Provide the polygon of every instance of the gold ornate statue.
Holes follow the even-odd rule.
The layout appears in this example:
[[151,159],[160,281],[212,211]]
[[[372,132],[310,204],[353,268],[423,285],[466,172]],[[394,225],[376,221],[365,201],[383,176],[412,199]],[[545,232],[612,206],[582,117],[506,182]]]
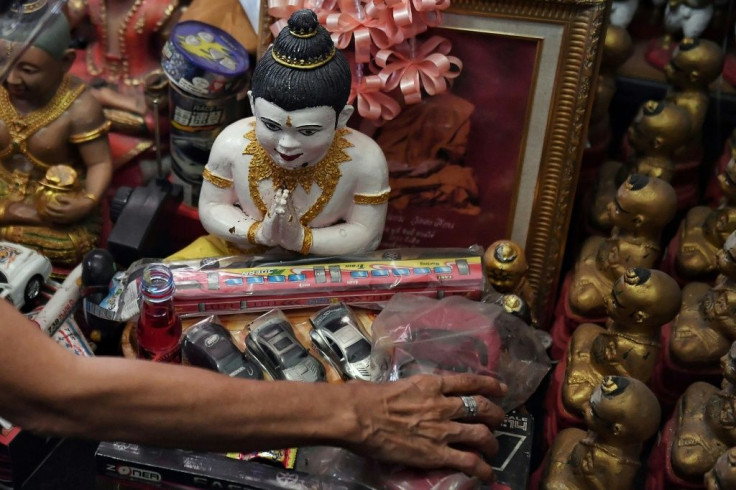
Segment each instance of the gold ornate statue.
[[721,249],[727,238],[736,228],[736,161],[732,155],[723,172],[719,174],[717,179],[722,195],[722,204],[714,209],[707,206],[696,206],[689,210],[681,226],[679,241],[675,257],[675,265],[677,273],[684,278],[690,280],[711,280],[718,273],[717,260],[717,253]]
[[583,318],[600,318],[606,315],[604,299],[609,295],[614,280],[620,277],[630,267],[653,268],[661,256],[660,239],[661,230],[674,216],[677,204],[675,192],[670,184],[661,179],[632,173],[618,189],[615,199],[610,202],[608,207],[613,227],[610,237],[606,238],[597,236],[589,237],[584,243],[573,272],[568,298],[570,311]]
[[736,338],[736,232],[732,232],[726,240],[723,246],[717,253],[716,259],[720,273],[712,287],[708,283],[692,282],[683,287],[683,298],[680,313],[673,323],[669,343],[669,353],[674,362],[682,366],[694,368],[709,368],[717,366],[718,361]]
[[675,168],[673,158],[675,151],[682,147],[688,141],[691,124],[689,114],[671,102],[650,100],[643,104],[628,129],[628,141],[634,153],[628,165],[615,161],[604,162],[599,170],[594,191],[594,196],[589,213],[589,221],[594,228],[601,231],[608,231],[613,227],[607,209],[608,203],[612,201],[618,188],[629,173],[637,173],[660,178],[669,181],[673,178]]
[[632,377],[647,383],[652,375],[661,347],[659,340],[661,326],[671,321],[679,310],[681,299],[680,288],[674,279],[662,271],[639,268],[628,269],[614,284],[610,295],[606,297],[606,309],[609,317],[605,328],[589,323],[578,326],[574,332],[569,344],[565,376],[562,386],[561,398],[566,411],[582,417],[592,391],[605,376],[614,375]]
[[63,15],[57,15],[15,65],[0,92],[0,239],[32,247],[49,257],[55,265],[70,266],[79,262],[85,253],[94,247],[98,238],[100,225],[96,204],[110,182],[112,170],[110,150],[106,135],[109,125],[99,104],[81,81],[66,74],[75,58],[74,51],[66,48],[70,41],[69,25]]
[[732,447],[718,458],[714,466],[705,474],[704,483],[707,490],[730,490],[736,488],[736,447]]
[[607,376],[595,388],[589,400],[585,414],[587,432],[577,428],[565,429],[558,434],[549,452],[549,460],[540,488],[544,490],[599,490],[629,490],[634,487],[634,478],[641,465],[640,459],[643,443],[655,434],[659,426],[661,411],[656,397],[646,385],[637,379],[617,376]]
[[724,54],[722,48],[717,44],[706,39],[684,38],[675,50],[670,61],[665,68],[666,77],[670,87],[666,96],[665,100],[673,103],[687,111],[690,116],[691,125],[687,145],[678,152],[690,155],[700,150],[702,129],[709,101],[709,85],[718,78],[723,68],[724,60]]
[[[142,155],[154,146],[156,119],[161,121],[160,129],[162,141],[168,141],[167,101],[168,85],[161,69],[161,51],[172,26],[177,22],[180,11],[180,0],[72,0],[66,4],[65,9],[73,28],[89,41],[85,48],[80,50],[69,72],[90,84],[90,91],[99,101],[112,125],[109,137],[114,165],[118,168]],[[156,114],[156,107],[161,114]]]
[[702,482],[704,476],[716,463],[717,459],[736,443],[736,342],[721,359],[724,379],[720,390],[711,384],[699,381],[690,385],[678,401],[675,413],[675,427],[670,450],[672,467],[677,476],[688,481]]

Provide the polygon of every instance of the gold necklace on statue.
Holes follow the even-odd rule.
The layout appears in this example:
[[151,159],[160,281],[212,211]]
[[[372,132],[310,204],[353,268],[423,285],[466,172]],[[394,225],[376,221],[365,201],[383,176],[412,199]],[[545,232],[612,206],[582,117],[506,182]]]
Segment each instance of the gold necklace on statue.
[[15,153],[23,154],[28,157],[31,162],[45,169],[49,166],[30,155],[27,148],[27,139],[42,128],[47,126],[64,114],[85,88],[82,84],[73,89],[69,89],[70,81],[69,76],[65,76],[52,99],[44,106],[25,115],[20,115],[11,103],[8,92],[0,86],[0,119],[4,121],[11,138],[11,146],[4,151],[0,152],[0,159]]
[[315,165],[291,170],[278,166],[258,142],[254,129],[245,135],[249,142],[242,154],[253,156],[249,166],[249,188],[251,198],[264,216],[268,213],[268,209],[260,194],[258,184],[264,180],[271,179],[274,190],[281,189],[287,189],[291,194],[299,184],[308,194],[311,189],[312,185],[316,184],[322,192],[315,202],[300,218],[301,224],[305,226],[321,212],[324,207],[331,199],[341,175],[339,165],[352,159],[344,150],[353,146],[345,137],[347,129],[338,130],[325,157]]

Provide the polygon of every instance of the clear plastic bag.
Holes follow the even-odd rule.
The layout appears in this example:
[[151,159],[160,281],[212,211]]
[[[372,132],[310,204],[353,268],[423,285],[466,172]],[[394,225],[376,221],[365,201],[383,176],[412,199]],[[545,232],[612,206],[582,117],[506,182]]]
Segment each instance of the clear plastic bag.
[[61,10],[65,0],[47,0],[43,2],[35,2],[32,9],[25,5],[21,0],[4,0],[0,5],[0,83],[4,82],[10,70],[20,56],[51,19],[57,15],[63,15]]
[[535,390],[552,365],[542,343],[531,327],[496,304],[486,304],[458,296],[447,297],[440,300],[398,293],[389,301],[373,323],[372,378],[376,382],[391,381],[420,373],[450,373],[470,372],[492,376],[509,385],[508,394],[501,399],[492,400],[508,412],[524,403]]

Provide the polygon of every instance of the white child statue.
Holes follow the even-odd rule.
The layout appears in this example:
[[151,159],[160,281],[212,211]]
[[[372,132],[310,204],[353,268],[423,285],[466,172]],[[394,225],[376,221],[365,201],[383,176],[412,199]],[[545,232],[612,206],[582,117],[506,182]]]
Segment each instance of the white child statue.
[[303,254],[325,255],[359,253],[376,249],[380,242],[385,221],[389,191],[387,163],[381,149],[371,138],[345,126],[354,109],[347,104],[351,82],[351,71],[347,60],[334,44],[312,10],[302,10],[294,13],[273,44],[255,67],[249,95],[254,116],[234,123],[223,130],[214,143],[203,175],[204,179],[199,202],[199,216],[204,227],[211,235],[198,240],[178,254],[177,259],[257,252],[276,247]]

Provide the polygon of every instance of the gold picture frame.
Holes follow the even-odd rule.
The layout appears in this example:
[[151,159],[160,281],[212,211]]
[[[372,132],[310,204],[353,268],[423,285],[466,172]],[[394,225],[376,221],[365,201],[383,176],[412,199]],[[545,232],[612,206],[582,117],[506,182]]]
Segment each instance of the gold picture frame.
[[[421,246],[462,246],[446,240],[460,240],[468,233],[465,246],[477,243],[487,247],[493,239],[510,238],[524,246],[529,268],[527,278],[534,292],[531,307],[543,328],[550,327],[560,276],[589,117],[609,4],[607,0],[452,0],[450,8],[442,12],[442,25],[431,29],[431,34],[453,34],[453,50],[457,46],[504,42],[506,47],[518,43],[521,52],[534,53],[527,56],[531,65],[522,70],[530,78],[520,85],[528,88],[526,106],[517,107],[522,129],[513,135],[519,149],[509,150],[509,162],[474,162],[481,201],[480,212],[471,226],[461,218],[455,232],[447,233],[437,243],[425,240]],[[273,40],[269,28],[274,20],[269,16],[266,0],[262,0],[258,52],[259,57]],[[465,66],[488,70],[488,75],[514,76],[501,59],[497,69],[472,59],[464,61]],[[505,115],[489,102],[478,102],[481,106],[478,114],[495,113],[503,123]],[[507,124],[494,124],[487,131],[496,133]],[[501,80],[504,87],[516,87],[515,80]],[[483,191],[494,197],[483,204]],[[489,77],[482,76],[482,85],[488,87]],[[503,142],[509,139],[502,134],[497,138]],[[392,224],[390,210],[387,227]],[[400,242],[388,246],[403,246]]]

